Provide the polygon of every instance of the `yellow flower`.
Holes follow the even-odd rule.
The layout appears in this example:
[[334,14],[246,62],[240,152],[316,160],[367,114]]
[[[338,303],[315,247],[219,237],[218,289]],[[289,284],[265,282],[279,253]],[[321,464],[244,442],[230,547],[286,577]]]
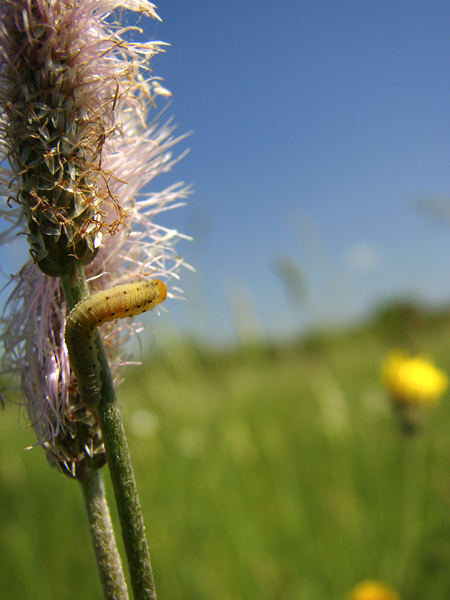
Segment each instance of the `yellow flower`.
[[444,372],[437,368],[424,356],[412,357],[401,351],[395,351],[388,354],[382,366],[381,378],[383,383],[395,402],[400,403],[420,405],[424,406],[436,403],[448,388],[448,376]]
[[360,583],[352,590],[348,596],[348,600],[400,600],[399,595],[392,589],[379,582],[370,580],[367,580]]

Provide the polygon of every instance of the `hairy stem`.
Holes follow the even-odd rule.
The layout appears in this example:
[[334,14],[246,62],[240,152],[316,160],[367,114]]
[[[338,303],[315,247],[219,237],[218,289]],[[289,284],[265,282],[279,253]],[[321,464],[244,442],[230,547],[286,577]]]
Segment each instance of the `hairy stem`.
[[128,446],[117,401],[115,395],[110,371],[105,369],[107,361],[102,345],[99,356],[102,367],[101,375],[102,379],[102,399],[97,409],[100,425],[102,432],[121,525],[123,538],[134,596],[136,600],[156,600],[156,596],[148,546],[145,534],[145,530]]
[[98,470],[92,469],[87,480],[80,482],[84,498],[85,509],[98,568],[99,576],[105,600],[128,600],[128,592],[118,551],[105,495],[102,477]]
[[[128,600],[128,592],[124,576],[121,560],[112,526],[109,510],[104,493],[102,477],[99,471],[92,469],[87,481],[80,481],[84,499],[84,503],[100,580],[105,600]],[[62,275],[60,279],[67,305],[71,309],[88,294],[85,278],[80,268],[77,278]]]
[[[145,535],[145,530],[130,455],[112,378],[104,347],[99,333],[97,331],[96,342],[99,351],[98,356],[101,366],[101,386],[97,411],[115,496],[116,502],[127,559],[131,583],[135,600],[156,600],[156,596],[150,559],[149,549]],[[80,296],[75,304],[86,296],[87,292],[83,274],[80,270],[77,282],[70,285],[68,278],[61,277],[62,284],[67,301],[72,309],[75,297]]]

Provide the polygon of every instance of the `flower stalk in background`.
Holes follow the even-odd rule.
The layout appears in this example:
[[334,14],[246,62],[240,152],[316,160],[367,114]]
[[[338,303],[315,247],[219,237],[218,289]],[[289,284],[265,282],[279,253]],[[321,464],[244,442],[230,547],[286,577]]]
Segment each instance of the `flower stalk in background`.
[[348,595],[346,600],[400,600],[399,595],[391,588],[378,581],[370,580],[365,580],[356,585]]
[[424,356],[411,356],[403,351],[394,351],[389,353],[382,364],[381,373],[382,383],[390,395],[395,410],[403,429],[408,432],[415,432],[422,423],[428,409],[436,405],[447,389],[449,384],[447,374],[433,365],[431,361]]
[[[150,76],[149,59],[162,50],[162,42],[136,43],[129,39],[140,30],[135,27],[124,27],[114,18],[114,9],[128,9],[157,19],[154,5],[146,0],[3,0],[0,10],[0,191],[6,202],[0,214],[9,225],[0,237],[1,243],[9,243],[18,233],[27,234],[31,257],[11,283],[12,288],[1,322],[1,340],[4,346],[3,371],[20,381],[20,390],[31,424],[52,465],[82,482],[89,516],[89,499],[94,489],[101,493],[97,469],[107,461],[111,472],[130,569],[130,577],[136,597],[155,598],[147,545],[127,447],[113,386],[120,381],[120,368],[126,360],[122,348],[139,325],[108,326],[104,330],[105,348],[97,335],[102,378],[98,410],[90,410],[81,404],[63,335],[67,314],[87,293],[143,278],[177,279],[182,260],[173,248],[182,235],[157,224],[154,217],[181,204],[190,191],[182,184],[142,196],[141,191],[158,174],[170,170],[176,160],[172,155],[172,147],[180,138],[174,138],[170,121],[161,125],[157,117],[149,122],[148,116],[157,96],[170,97],[158,79]],[[112,565],[98,565],[106,580]],[[136,558],[136,547],[142,548],[147,557]],[[127,597],[122,585],[117,597]]]

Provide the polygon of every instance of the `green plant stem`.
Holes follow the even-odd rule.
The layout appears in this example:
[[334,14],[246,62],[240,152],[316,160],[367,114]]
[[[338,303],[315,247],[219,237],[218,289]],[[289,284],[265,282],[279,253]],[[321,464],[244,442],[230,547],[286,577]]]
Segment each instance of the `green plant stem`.
[[64,294],[65,299],[68,306],[69,312],[82,300],[88,296],[89,292],[83,270],[79,267],[76,268],[76,273],[74,274],[72,269],[68,270],[67,274],[60,276],[60,279]]
[[127,442],[109,368],[105,369],[107,361],[102,344],[99,356],[102,367],[101,373],[102,381],[102,399],[97,409],[101,429],[114,491],[128,564],[133,592],[136,600],[156,600],[156,596],[148,546],[145,534],[145,530]]
[[98,470],[93,469],[86,481],[80,481],[83,494],[86,514],[97,563],[100,580],[105,600],[128,600],[128,592],[119,553],[117,548],[101,475]]
[[[80,481],[89,528],[101,584],[105,600],[128,600],[128,592],[125,580],[120,556],[113,529],[109,510],[104,492],[102,477],[99,471],[92,469],[87,481]],[[79,271],[78,277],[74,280],[64,276],[60,278],[67,304],[70,310],[88,294],[87,287],[83,272]]]
[[[132,587],[135,600],[156,600],[156,596],[150,559],[149,549],[145,535],[145,530],[130,455],[108,361],[100,335],[97,331],[96,341],[99,351],[98,356],[101,366],[101,386],[97,411],[117,506]],[[66,300],[71,308],[88,294],[83,274],[80,268],[77,282],[69,282],[68,277],[61,277],[62,284]]]
[[421,431],[403,436],[403,470],[403,518],[400,541],[401,539],[399,577],[404,589],[409,589],[411,585],[411,573],[417,573],[417,550],[423,531],[424,525],[423,510],[425,491],[425,483],[426,474],[425,470],[423,441],[420,437]]

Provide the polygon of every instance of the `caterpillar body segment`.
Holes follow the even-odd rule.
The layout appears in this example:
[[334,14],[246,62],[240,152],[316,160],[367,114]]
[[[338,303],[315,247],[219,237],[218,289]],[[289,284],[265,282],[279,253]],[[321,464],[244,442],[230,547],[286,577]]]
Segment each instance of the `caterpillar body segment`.
[[156,305],[164,300],[167,294],[166,285],[161,280],[144,281],[117,286],[95,293],[78,303],[67,317],[65,331],[65,338],[71,365],[77,379],[78,389],[81,400],[86,407],[93,408],[98,402],[101,385],[100,372],[99,349],[97,345],[97,327],[108,321],[113,321],[119,318],[132,317],[153,309]]

